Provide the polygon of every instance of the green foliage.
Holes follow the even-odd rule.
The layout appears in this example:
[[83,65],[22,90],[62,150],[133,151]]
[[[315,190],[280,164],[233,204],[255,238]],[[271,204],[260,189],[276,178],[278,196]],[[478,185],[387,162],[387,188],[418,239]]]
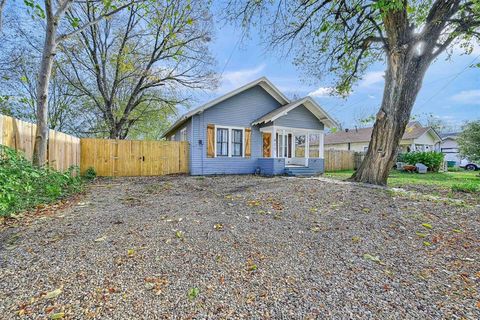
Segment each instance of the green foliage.
[[404,162],[411,165],[415,165],[417,163],[421,163],[428,167],[428,170],[438,172],[439,169],[444,159],[444,154],[440,152],[412,152],[408,153],[405,153],[398,156],[399,161]]
[[468,158],[471,161],[476,162],[480,162],[480,120],[469,122],[469,123],[465,125],[463,131],[459,136],[457,140],[459,147],[460,154],[464,157]]
[[189,300],[193,300],[200,294],[200,290],[196,287],[193,287],[188,290],[187,296]]
[[5,146],[0,146],[0,216],[5,216],[28,209],[40,204],[49,203],[69,194],[82,190],[82,182],[79,176],[78,168],[73,167],[65,172],[59,172],[49,168],[38,168],[32,165],[29,161],[16,151]]
[[480,192],[480,181],[479,183],[469,182],[470,183],[466,183],[456,184],[452,185],[451,190],[454,192],[476,193]]
[[95,169],[93,167],[89,167],[85,172],[83,175],[83,176],[85,179],[90,181],[96,178],[97,174]]

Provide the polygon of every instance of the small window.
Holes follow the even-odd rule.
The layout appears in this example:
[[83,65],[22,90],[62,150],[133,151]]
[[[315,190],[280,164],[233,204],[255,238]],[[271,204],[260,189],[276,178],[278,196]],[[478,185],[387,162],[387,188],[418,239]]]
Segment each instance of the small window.
[[240,157],[243,156],[243,130],[237,129],[232,129],[232,156],[236,156]]
[[230,131],[226,128],[217,128],[216,135],[216,155],[219,156],[228,156],[228,144],[229,142],[228,131]]
[[180,135],[180,141],[187,141],[187,130],[188,129],[184,128],[182,130],[181,128]]

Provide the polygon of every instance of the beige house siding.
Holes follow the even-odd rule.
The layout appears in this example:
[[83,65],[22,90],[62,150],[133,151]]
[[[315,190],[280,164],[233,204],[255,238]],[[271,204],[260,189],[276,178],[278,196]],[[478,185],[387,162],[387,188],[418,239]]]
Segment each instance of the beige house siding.
[[[350,149],[348,149],[348,143],[333,144],[325,145],[325,150],[349,150],[357,152],[363,152],[368,147],[369,141],[364,141],[366,142],[360,142],[350,143]],[[412,142],[411,140],[402,140],[400,143],[400,147],[403,153],[407,151],[407,146],[411,146]]]

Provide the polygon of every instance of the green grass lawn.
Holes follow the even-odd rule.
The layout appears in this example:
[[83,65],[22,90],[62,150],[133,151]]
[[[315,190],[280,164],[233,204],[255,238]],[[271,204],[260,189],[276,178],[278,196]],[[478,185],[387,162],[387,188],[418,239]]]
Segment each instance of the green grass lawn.
[[[430,173],[423,174],[411,173],[406,173],[394,170],[389,174],[388,185],[391,187],[403,187],[411,185],[424,185],[435,186],[450,190],[453,186],[464,185],[472,186],[471,189],[475,191],[475,189],[480,190],[480,178],[477,176],[479,172],[467,171],[452,172]],[[349,170],[347,171],[343,171],[329,172],[325,173],[325,176],[337,179],[347,179],[353,174],[353,170]]]

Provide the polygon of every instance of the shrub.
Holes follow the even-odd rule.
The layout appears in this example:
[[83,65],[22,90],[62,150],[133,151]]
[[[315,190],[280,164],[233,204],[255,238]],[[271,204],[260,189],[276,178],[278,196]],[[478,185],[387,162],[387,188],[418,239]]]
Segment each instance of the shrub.
[[411,165],[415,165],[417,163],[421,163],[428,167],[430,171],[438,172],[443,162],[444,158],[444,154],[440,152],[412,152],[408,153],[405,153],[398,156],[399,161],[404,162]]
[[97,175],[96,171],[93,167],[89,167],[84,173],[83,177],[87,180],[91,181],[91,180],[95,179]]
[[456,192],[475,193],[480,192],[480,184],[471,182],[467,183],[455,184],[451,186],[452,191]]
[[7,216],[13,213],[28,209],[40,204],[49,203],[69,194],[82,190],[82,183],[77,167],[70,167],[66,172],[58,172],[48,167],[40,168],[34,166],[22,155],[13,149],[0,145],[0,216]]

